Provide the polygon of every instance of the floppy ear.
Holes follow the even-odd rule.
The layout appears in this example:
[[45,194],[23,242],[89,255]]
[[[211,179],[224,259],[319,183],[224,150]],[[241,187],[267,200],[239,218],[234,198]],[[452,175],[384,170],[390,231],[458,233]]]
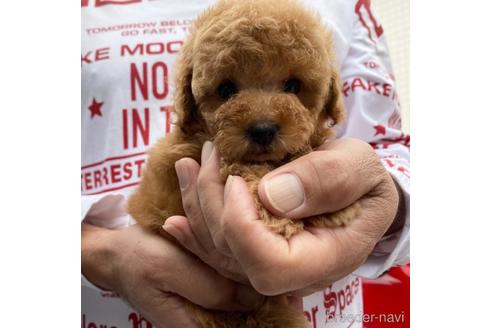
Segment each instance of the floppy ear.
[[203,130],[203,120],[200,114],[192,92],[192,88],[191,86],[193,74],[190,44],[192,44],[192,40],[188,40],[189,42],[183,46],[177,64],[175,92],[175,99],[174,110],[178,116],[177,125],[185,135],[191,135]]
[[311,137],[310,143],[313,148],[320,146],[323,143],[329,138],[334,137],[336,134],[335,129],[332,129],[333,126],[342,122],[345,118],[345,108],[342,96],[341,81],[337,71],[333,69],[333,74],[330,80],[330,84],[324,106],[318,117],[318,127],[315,132]]
[[345,107],[343,99],[341,92],[342,92],[341,85],[341,80],[338,71],[334,68],[332,77],[330,81],[329,93],[326,101],[325,108],[325,113],[332,122],[332,126],[338,124],[345,119]]

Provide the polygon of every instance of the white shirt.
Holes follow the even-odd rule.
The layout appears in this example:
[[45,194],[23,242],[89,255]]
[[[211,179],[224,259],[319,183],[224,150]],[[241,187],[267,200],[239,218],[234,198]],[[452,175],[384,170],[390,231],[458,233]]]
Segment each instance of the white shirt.
[[[138,183],[146,158],[146,150],[158,139],[172,131],[171,116],[174,68],[176,56],[194,18],[215,0],[82,0],[82,106],[81,110],[82,130],[82,219],[89,223],[114,229],[124,227],[135,222],[125,211],[126,200]],[[403,190],[408,212],[409,206],[409,137],[400,131],[400,109],[383,30],[373,15],[366,0],[303,0],[305,5],[319,12],[326,26],[332,31],[343,83],[343,91],[348,117],[345,124],[339,128],[339,137],[354,137],[367,141],[374,147],[382,162]],[[304,313],[313,327],[361,327],[360,317],[363,312],[361,277],[375,278],[394,265],[407,263],[409,259],[409,213],[403,230],[380,241],[369,258],[355,273],[335,283],[326,289],[304,298]],[[147,328],[151,326],[123,300],[113,293],[101,291],[82,277],[82,328],[105,327]]]

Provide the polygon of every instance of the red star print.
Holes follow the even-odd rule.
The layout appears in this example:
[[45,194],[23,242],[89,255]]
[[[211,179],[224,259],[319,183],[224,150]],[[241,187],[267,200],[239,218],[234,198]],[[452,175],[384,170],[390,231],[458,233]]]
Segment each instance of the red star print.
[[105,102],[97,102],[95,98],[94,97],[92,103],[88,108],[91,113],[91,119],[95,117],[96,116],[103,116],[101,110],[101,108],[104,103]]
[[374,135],[375,136],[380,135],[378,134],[384,135],[386,134],[386,130],[385,126],[381,125],[376,125],[372,127],[376,130],[374,131],[376,131]]

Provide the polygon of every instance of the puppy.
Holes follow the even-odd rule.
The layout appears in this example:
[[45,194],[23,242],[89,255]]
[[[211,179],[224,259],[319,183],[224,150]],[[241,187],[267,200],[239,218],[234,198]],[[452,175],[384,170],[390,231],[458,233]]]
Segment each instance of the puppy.
[[[258,214],[269,229],[288,238],[308,225],[333,227],[346,224],[359,214],[360,208],[357,203],[338,212],[295,221],[288,218],[274,216],[263,207],[258,198],[257,188],[260,178],[275,168],[312,151],[334,135],[333,126],[344,118],[344,108],[340,93],[340,82],[330,33],[324,28],[317,16],[294,1],[256,0],[221,0],[198,17],[190,34],[183,46],[178,60],[175,96],[176,127],[171,135],[159,141],[149,152],[148,160],[140,186],[129,201],[129,213],[142,225],[168,238],[161,228],[165,220],[172,215],[185,215],[174,165],[176,161],[188,156],[199,162],[202,145],[207,140],[213,141],[221,157],[221,172],[225,182],[228,175],[239,175],[245,179],[255,200]],[[288,308],[286,296],[269,297],[262,306],[250,313],[230,313],[206,310],[190,303],[189,308],[195,319],[205,327],[235,328],[240,327],[307,327],[307,322],[302,314]]]

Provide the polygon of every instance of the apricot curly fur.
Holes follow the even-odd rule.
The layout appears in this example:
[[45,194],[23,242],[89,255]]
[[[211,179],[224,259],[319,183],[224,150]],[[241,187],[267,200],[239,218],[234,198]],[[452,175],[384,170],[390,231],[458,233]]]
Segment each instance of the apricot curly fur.
[[[359,203],[335,213],[313,217],[302,221],[274,216],[261,205],[257,191],[259,180],[267,173],[285,163],[310,152],[335,135],[332,126],[343,121],[345,113],[341,92],[340,80],[331,35],[323,26],[318,16],[293,0],[279,2],[274,0],[221,0],[201,14],[196,20],[189,36],[183,45],[176,65],[175,112],[177,116],[176,129],[167,137],[162,139],[150,150],[141,183],[135,194],[129,198],[128,212],[142,225],[169,238],[161,228],[165,220],[172,215],[185,215],[174,165],[176,161],[188,156],[199,162],[202,145],[207,140],[213,140],[221,157],[221,170],[224,180],[229,175],[239,175],[245,179],[254,198],[259,216],[270,230],[289,238],[307,225],[330,227],[348,224],[361,213]],[[250,313],[230,313],[206,310],[191,303],[186,304],[191,315],[206,328],[307,328],[307,322],[302,313],[292,310],[288,305],[286,296],[268,297],[265,303]],[[278,136],[269,146],[260,146],[251,142],[245,135],[247,128],[257,121],[275,122],[279,128]],[[217,95],[217,87],[225,81],[234,81],[239,92],[227,101]],[[302,82],[298,95],[282,91],[284,82],[292,77]]]

